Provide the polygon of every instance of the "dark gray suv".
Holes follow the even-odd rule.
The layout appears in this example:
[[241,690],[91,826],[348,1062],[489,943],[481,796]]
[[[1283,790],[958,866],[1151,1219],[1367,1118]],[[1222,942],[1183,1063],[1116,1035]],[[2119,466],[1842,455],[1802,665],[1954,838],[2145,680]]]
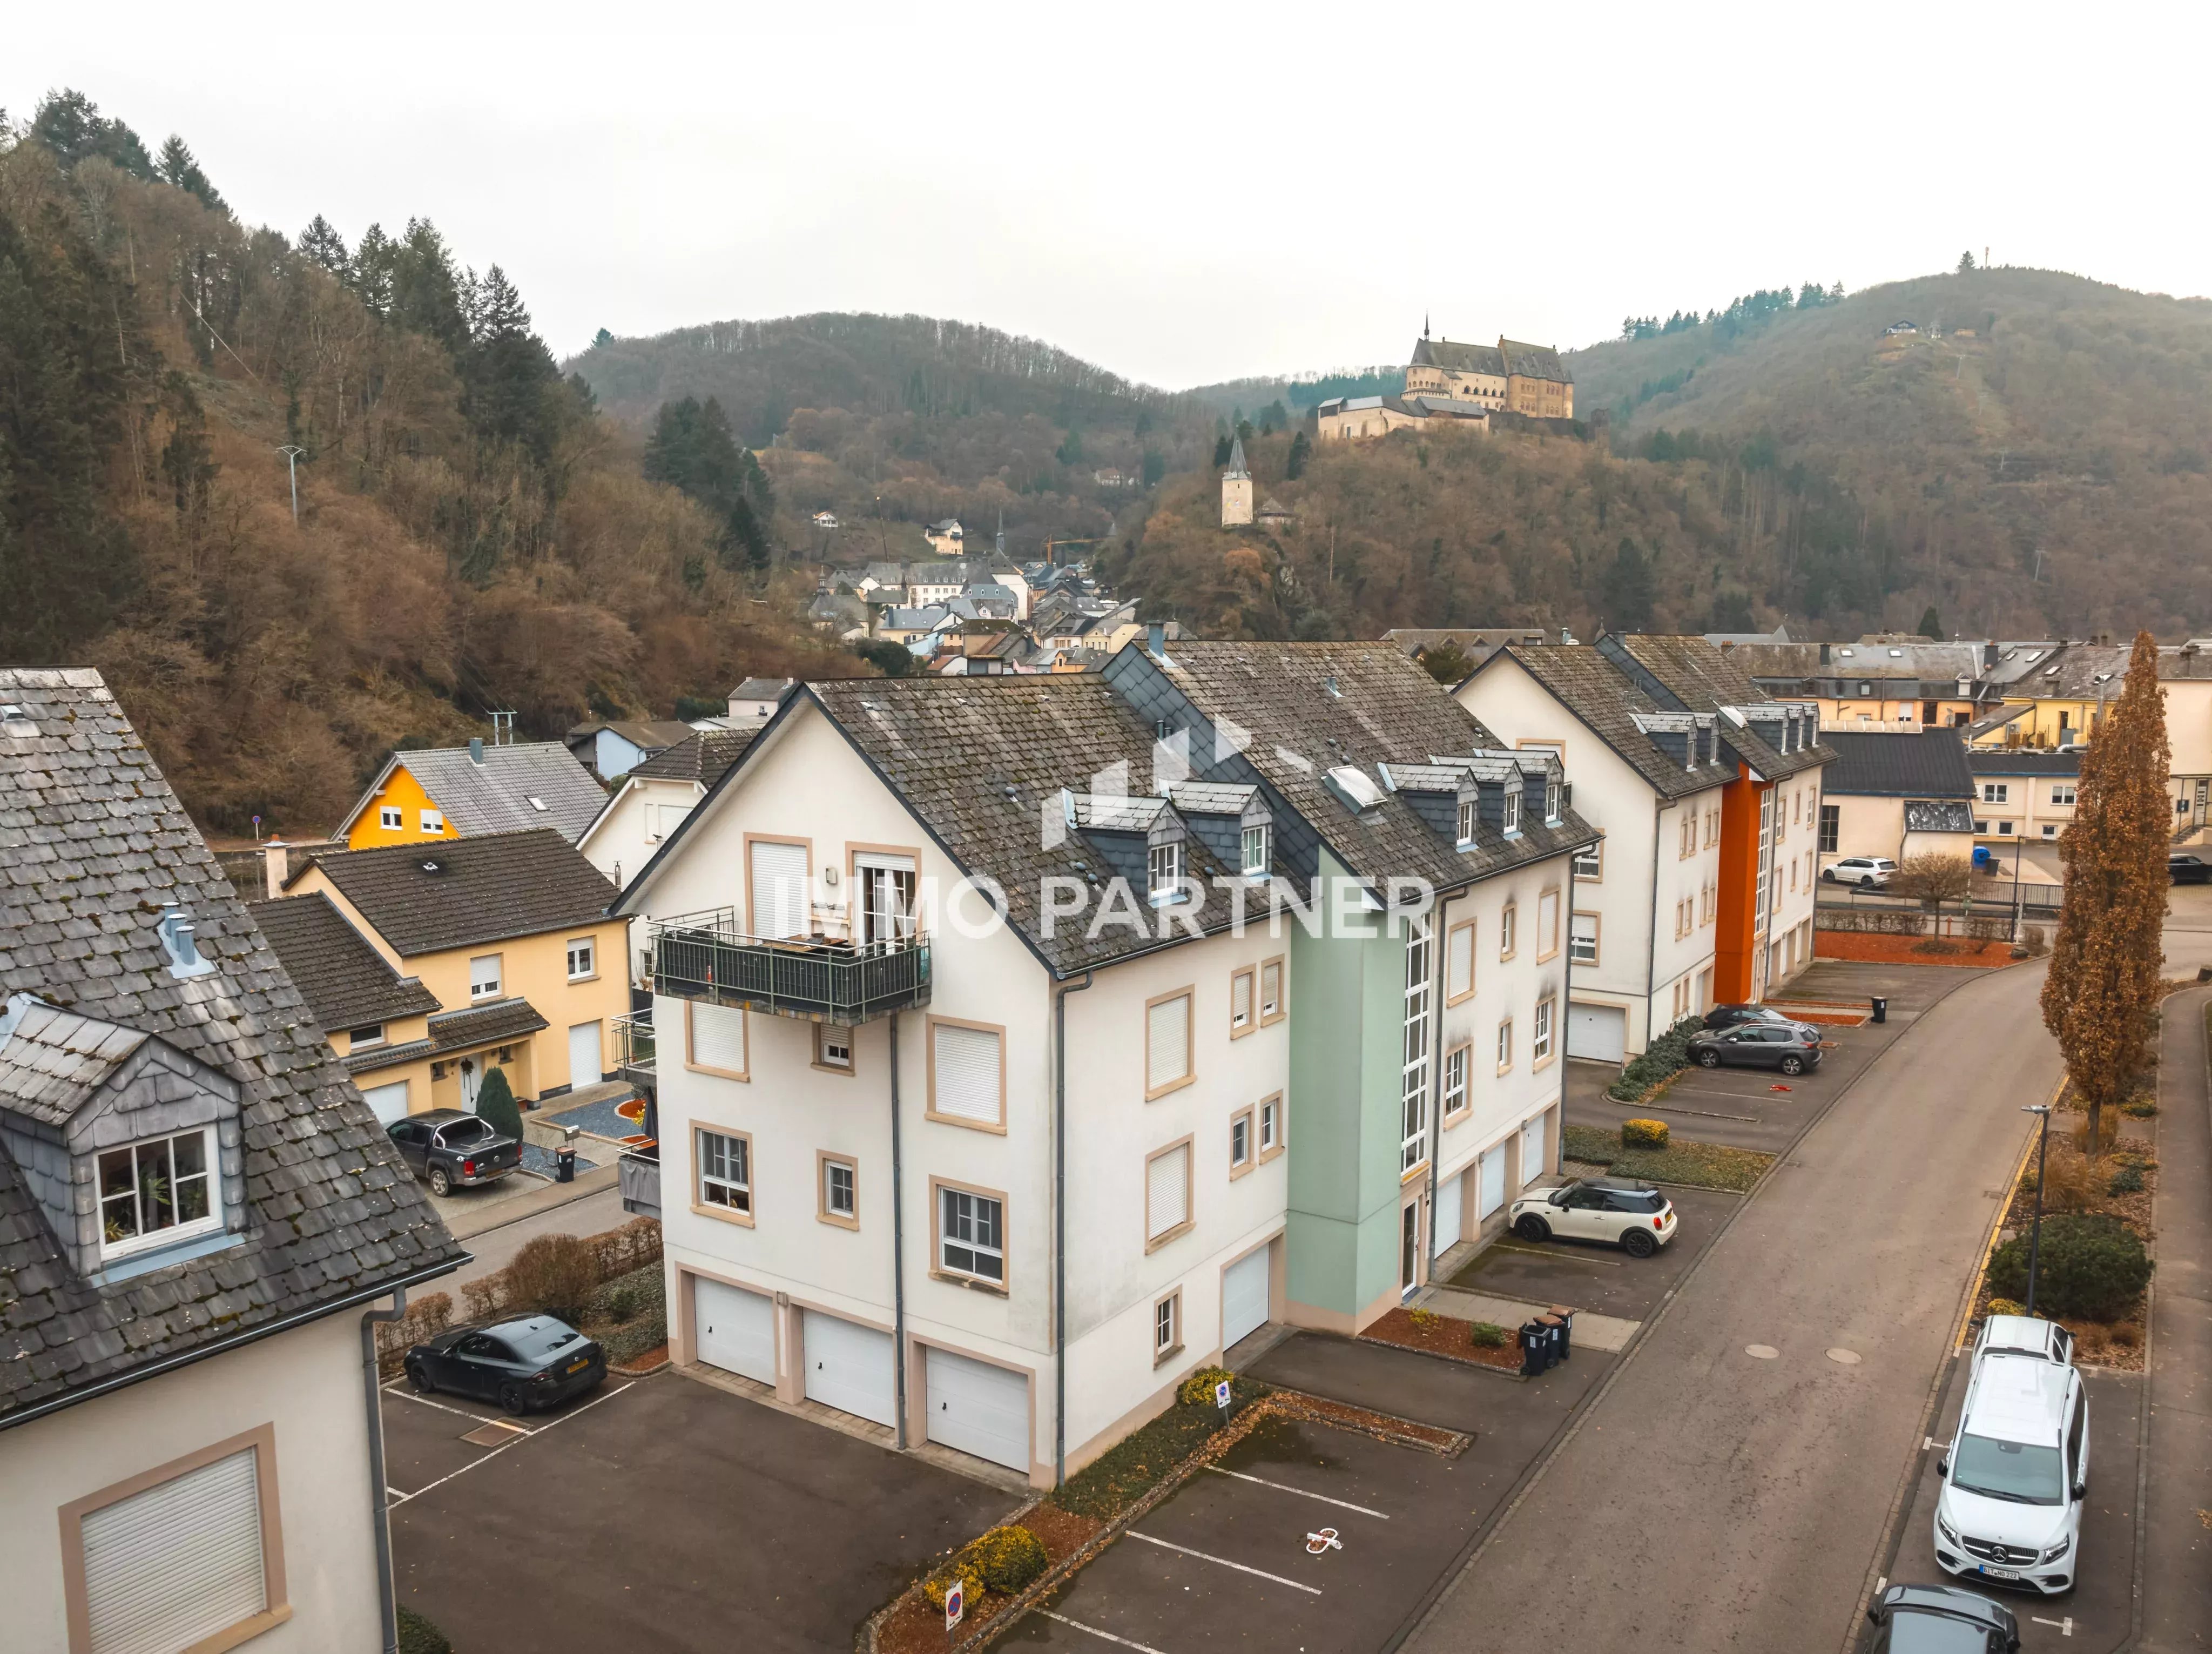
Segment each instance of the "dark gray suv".
[[1945,1585],[1898,1584],[1889,1586],[1866,1614],[1874,1628],[1866,1654],[2014,1654],[2021,1645],[2017,1621],[2008,1608],[1978,1595]]
[[1820,1043],[1808,1025],[1761,1021],[1741,1024],[1727,1029],[1705,1031],[1692,1037],[1688,1047],[1691,1059],[1707,1069],[1726,1065],[1771,1067],[1792,1077],[1818,1067],[1821,1057]]

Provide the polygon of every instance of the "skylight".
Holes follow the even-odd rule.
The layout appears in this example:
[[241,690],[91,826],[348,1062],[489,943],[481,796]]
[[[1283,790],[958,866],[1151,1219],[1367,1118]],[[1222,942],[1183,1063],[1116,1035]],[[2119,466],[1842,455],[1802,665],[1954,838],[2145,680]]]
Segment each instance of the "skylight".
[[534,811],[545,812],[549,809],[547,803],[540,797],[534,795],[528,795],[527,801]]
[[1355,810],[1364,811],[1377,806],[1382,801],[1382,793],[1376,784],[1361,768],[1346,765],[1332,767],[1327,772],[1328,777]]

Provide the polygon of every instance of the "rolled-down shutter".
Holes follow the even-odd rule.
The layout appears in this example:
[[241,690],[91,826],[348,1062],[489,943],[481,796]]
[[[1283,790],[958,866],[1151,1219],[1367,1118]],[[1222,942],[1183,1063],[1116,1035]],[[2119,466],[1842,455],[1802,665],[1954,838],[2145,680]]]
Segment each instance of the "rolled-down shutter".
[[740,1073],[745,1073],[747,1038],[744,1009],[693,1001],[687,1006],[690,1022],[691,1061],[696,1066]]
[[763,938],[780,939],[804,935],[807,928],[808,850],[805,845],[756,841],[751,843],[751,924],[753,933]]
[[1447,999],[1458,999],[1471,992],[1474,985],[1474,947],[1476,927],[1468,923],[1449,932],[1447,941]]
[[256,1450],[250,1447],[94,1511],[82,1520],[82,1556],[90,1648],[99,1654],[173,1654],[264,1611],[267,1607]]
[[1147,1166],[1147,1239],[1156,1238],[1188,1220],[1188,1144],[1184,1144],[1152,1158]]
[[1241,1028],[1249,1025],[1251,1017],[1253,978],[1249,972],[1239,972],[1232,977],[1232,1027]]
[[1153,1092],[1185,1079],[1189,1072],[1188,1030],[1190,1000],[1188,995],[1179,995],[1151,1006],[1148,1011],[1147,1089]]
[[933,1107],[937,1113],[994,1124],[1002,1123],[1000,1104],[1000,1036],[998,1032],[939,1022],[933,1025],[934,1068],[933,1075]]

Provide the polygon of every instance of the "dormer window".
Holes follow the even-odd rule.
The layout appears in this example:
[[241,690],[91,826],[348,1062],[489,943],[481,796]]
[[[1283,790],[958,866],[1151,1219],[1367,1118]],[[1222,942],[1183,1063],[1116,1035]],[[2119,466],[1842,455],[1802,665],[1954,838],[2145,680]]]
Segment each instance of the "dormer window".
[[1247,878],[1265,877],[1269,873],[1272,863],[1272,826],[1265,823],[1244,827],[1241,834],[1241,873]]
[[1179,840],[1150,846],[1148,854],[1148,891],[1150,902],[1157,907],[1182,900],[1182,845]]
[[1504,833],[1510,835],[1518,833],[1522,800],[1520,790],[1509,783],[1504,790],[1502,825]]
[[1546,786],[1546,819],[1548,824],[1556,824],[1561,820],[1562,794],[1561,783],[1556,779],[1547,779]]
[[1478,809],[1476,799],[1470,797],[1460,801],[1457,807],[1457,843],[1462,846],[1471,845],[1474,841]]
[[168,1244],[216,1229],[221,1220],[210,1173],[216,1158],[216,1128],[207,1126],[100,1152],[97,1159],[102,1260]]

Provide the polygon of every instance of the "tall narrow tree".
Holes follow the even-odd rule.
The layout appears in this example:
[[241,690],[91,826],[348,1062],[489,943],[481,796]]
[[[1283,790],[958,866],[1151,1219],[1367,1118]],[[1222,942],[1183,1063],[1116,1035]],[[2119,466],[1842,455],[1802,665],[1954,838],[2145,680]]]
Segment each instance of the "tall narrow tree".
[[2154,642],[2148,632],[2137,634],[2124,689],[2082,760],[2075,818],[2059,842],[2066,892],[2041,1003],[2045,1025],[2058,1040],[2075,1091],[2087,1110],[2092,1143],[2101,1143],[2102,1110],[2122,1101],[2147,1060],[2158,1000],[2171,811],[2166,790],[2170,755]]

